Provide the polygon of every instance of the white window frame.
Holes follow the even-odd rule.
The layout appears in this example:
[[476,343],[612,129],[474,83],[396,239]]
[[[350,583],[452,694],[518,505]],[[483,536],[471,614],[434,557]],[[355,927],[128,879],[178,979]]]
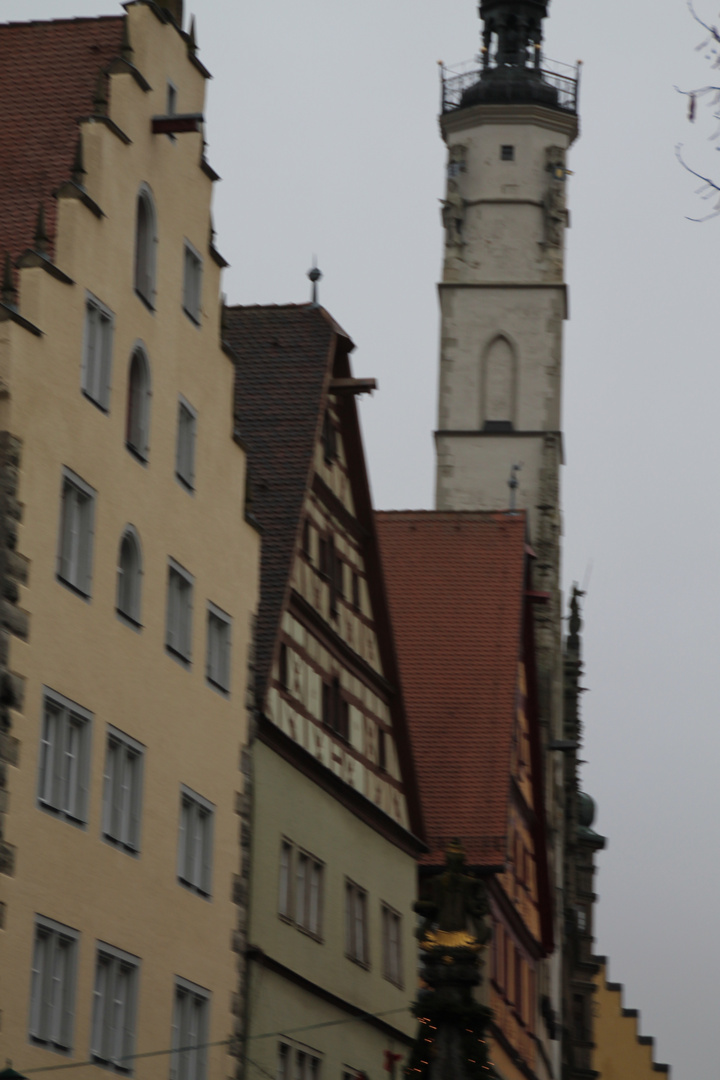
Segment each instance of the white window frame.
[[120,1073],[129,1074],[133,1073],[137,1010],[140,959],[104,942],[98,942],[97,949],[92,1017],[90,1057],[97,1063]]
[[[145,465],[149,456],[149,440],[152,388],[151,370],[148,352],[143,342],[137,341],[132,349],[128,366],[126,404],[125,433],[125,444],[129,452]],[[132,373],[137,356],[138,366],[141,372],[139,388],[136,399],[132,392]]]
[[[130,622],[134,627],[139,628],[141,624],[141,606],[143,570],[142,549],[137,531],[132,525],[127,525],[122,534],[118,550],[117,571],[116,612],[122,619]],[[136,561],[136,567],[130,568],[123,566],[122,558],[123,548],[126,539],[130,539],[134,546]],[[132,579],[128,582],[128,573],[132,572]]]
[[168,562],[166,628],[166,648],[173,656],[189,666],[192,654],[193,608],[194,577],[171,557]]
[[108,724],[103,784],[102,837],[109,843],[136,855],[140,850],[143,780],[145,747],[127,734]]
[[185,785],[181,785],[180,802],[177,877],[182,885],[208,900],[212,893],[214,824],[215,805]]
[[185,489],[192,492],[195,486],[195,461],[197,422],[197,412],[184,397],[180,394],[178,409],[175,469],[175,476]]
[[211,992],[183,978],[176,976],[173,1009],[173,1017],[171,1043],[170,1080],[207,1080],[207,1046],[210,1027],[210,1016]]
[[48,1049],[68,1054],[72,1050],[78,942],[80,936],[78,931],[41,915],[36,915],[35,922],[30,999],[29,1034],[31,1041]]
[[368,895],[367,891],[350,879],[346,877],[345,885],[346,957],[365,968],[369,968],[368,915]]
[[114,313],[96,297],[88,291],[86,295],[81,386],[83,394],[104,412],[108,412],[109,406],[114,328]]
[[92,713],[48,687],[43,687],[42,728],[38,774],[38,804],[40,808],[73,824],[86,825],[88,818],[88,791],[91,755]]
[[295,844],[286,837],[281,837],[278,886],[278,914],[281,919],[292,924],[298,929],[319,941],[322,939],[325,864],[313,854]]
[[277,1080],[320,1080],[322,1059],[320,1053],[310,1047],[292,1042],[286,1038],[282,1038],[278,1043],[278,1057]]
[[207,611],[206,672],[206,680],[215,689],[228,694],[230,690],[232,647],[232,617],[208,600]]
[[199,326],[201,322],[202,308],[203,262],[202,256],[190,241],[185,237],[183,251],[183,295],[182,302],[183,310],[194,325]]
[[64,584],[87,599],[91,596],[93,546],[96,491],[71,470],[63,466],[62,473],[60,507],[60,522],[57,561],[57,578]]
[[402,945],[402,917],[399,912],[386,903],[381,901],[382,952],[383,956],[383,977],[399,988],[403,988]]
[[[156,293],[156,271],[158,238],[157,217],[154,199],[149,185],[144,182],[139,187],[135,203],[135,232],[133,278],[135,292],[150,310],[154,312]],[[145,250],[140,252],[139,207],[141,200],[147,208],[148,222],[148,236],[144,238]]]

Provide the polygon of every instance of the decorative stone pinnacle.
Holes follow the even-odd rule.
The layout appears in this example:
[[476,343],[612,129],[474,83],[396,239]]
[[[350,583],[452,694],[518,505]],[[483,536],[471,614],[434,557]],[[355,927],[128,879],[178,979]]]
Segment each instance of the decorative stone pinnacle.
[[42,255],[46,255],[49,247],[49,238],[46,230],[44,208],[42,201],[39,205],[34,236],[34,250]]

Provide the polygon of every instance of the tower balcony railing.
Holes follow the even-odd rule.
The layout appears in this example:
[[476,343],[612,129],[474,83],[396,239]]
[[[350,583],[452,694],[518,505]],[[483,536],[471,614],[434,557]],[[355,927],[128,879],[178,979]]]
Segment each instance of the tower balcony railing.
[[[574,114],[578,112],[581,61],[576,65],[568,65],[540,56],[537,66],[496,65],[493,61],[483,65],[483,57],[477,57],[472,60],[450,67],[440,64],[441,91],[441,112],[445,114],[463,106],[463,98],[467,91],[476,86],[484,79],[490,78],[503,67],[501,85],[507,89],[507,101],[518,101],[517,88],[536,80],[557,92],[556,107]],[[498,95],[493,95],[494,101],[498,101]]]

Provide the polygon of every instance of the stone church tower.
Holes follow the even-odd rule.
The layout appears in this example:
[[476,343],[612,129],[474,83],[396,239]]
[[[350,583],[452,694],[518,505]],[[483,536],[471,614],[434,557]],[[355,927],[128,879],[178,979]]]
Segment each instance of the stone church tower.
[[441,319],[436,505],[439,510],[526,509],[535,555],[533,587],[547,599],[536,607],[539,691],[544,750],[550,856],[555,895],[556,954],[539,971],[542,1005],[541,1038],[554,1075],[575,1076],[561,1043],[567,989],[562,967],[567,912],[564,892],[565,834],[572,830],[574,785],[568,790],[562,758],[571,741],[563,723],[562,615],[560,585],[560,469],[563,459],[561,416],[563,323],[568,310],[564,270],[564,235],[568,224],[566,155],[578,132],[577,99],[578,69],[548,62],[542,52],[542,26],[549,0],[481,0],[482,44],[479,59],[459,70],[442,69],[442,135],[448,150],[446,191],[442,212],[445,235],[443,271],[439,287]]

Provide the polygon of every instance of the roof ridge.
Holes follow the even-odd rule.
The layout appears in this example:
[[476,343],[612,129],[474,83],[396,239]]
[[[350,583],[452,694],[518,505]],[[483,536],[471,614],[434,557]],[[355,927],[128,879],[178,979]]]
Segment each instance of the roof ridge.
[[309,309],[314,307],[310,302],[299,303],[287,302],[288,303],[278,304],[273,303],[267,304],[225,304],[223,305],[226,310],[240,310],[244,311],[255,310],[270,310],[275,311],[283,309]]
[[0,22],[0,29],[20,27],[67,24],[88,23],[95,23],[103,21],[122,21],[126,16],[122,14],[120,15],[78,16],[53,19],[39,19],[23,21],[18,21]]

